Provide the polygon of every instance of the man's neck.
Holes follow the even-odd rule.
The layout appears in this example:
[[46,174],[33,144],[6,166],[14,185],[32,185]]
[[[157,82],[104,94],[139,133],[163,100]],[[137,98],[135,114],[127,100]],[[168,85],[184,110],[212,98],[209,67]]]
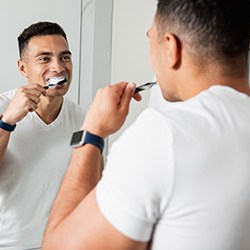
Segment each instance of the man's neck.
[[[215,85],[227,86],[232,88],[238,91],[246,94],[250,96],[250,91],[247,74],[241,76],[237,76],[227,75],[223,72],[217,69],[220,67],[213,69],[208,69],[199,71],[199,70],[195,71],[195,70],[190,71],[190,68],[179,76],[181,80],[180,81],[181,83],[178,90],[181,99],[184,100],[188,99],[198,94],[202,91],[207,89]],[[188,78],[188,84],[186,83]]]
[[58,116],[61,110],[62,105],[63,101],[63,97],[59,96],[60,97],[41,97],[41,100],[36,111],[36,112],[41,119],[47,124],[49,124],[53,122]]

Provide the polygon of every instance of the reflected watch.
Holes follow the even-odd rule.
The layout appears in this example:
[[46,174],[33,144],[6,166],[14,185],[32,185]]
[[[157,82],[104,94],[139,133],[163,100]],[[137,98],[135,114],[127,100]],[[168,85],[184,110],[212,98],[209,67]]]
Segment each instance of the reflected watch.
[[7,131],[11,132],[15,130],[16,124],[12,125],[9,124],[4,122],[3,120],[2,122],[2,119],[3,115],[0,115],[0,128]]

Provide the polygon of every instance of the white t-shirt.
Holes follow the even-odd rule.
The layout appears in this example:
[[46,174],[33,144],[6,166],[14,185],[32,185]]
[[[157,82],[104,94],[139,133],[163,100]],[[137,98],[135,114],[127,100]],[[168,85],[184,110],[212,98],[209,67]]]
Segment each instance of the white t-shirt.
[[97,187],[97,199],[100,209],[109,222],[118,230],[129,238],[140,241],[148,241],[152,238],[151,249],[164,250],[250,250],[250,200],[249,196],[250,184],[250,98],[246,95],[238,92],[228,87],[215,86],[184,102],[169,103],[165,109],[157,109],[149,108],[142,113],[134,124],[124,132],[118,141],[114,143],[109,154],[103,176]]
[[[68,165],[71,153],[71,149],[69,143],[73,132],[80,129],[84,117],[84,113],[82,109],[65,97],[63,103],[60,113],[54,122],[48,125],[43,122],[35,112],[29,113],[23,120],[18,123],[14,132],[12,132],[2,166],[0,168],[0,249],[6,249],[10,250],[25,249],[40,246],[43,232],[46,225],[48,216],[56,194],[63,176]],[[2,113],[12,98],[16,91],[14,90],[0,95],[0,113]]]

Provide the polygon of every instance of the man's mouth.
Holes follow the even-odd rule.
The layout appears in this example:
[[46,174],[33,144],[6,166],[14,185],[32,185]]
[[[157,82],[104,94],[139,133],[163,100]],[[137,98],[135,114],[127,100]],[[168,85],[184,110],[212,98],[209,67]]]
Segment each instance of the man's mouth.
[[47,89],[58,86],[64,84],[68,81],[66,77],[65,76],[62,76],[58,77],[51,77],[47,79],[48,85],[47,85],[43,88]]

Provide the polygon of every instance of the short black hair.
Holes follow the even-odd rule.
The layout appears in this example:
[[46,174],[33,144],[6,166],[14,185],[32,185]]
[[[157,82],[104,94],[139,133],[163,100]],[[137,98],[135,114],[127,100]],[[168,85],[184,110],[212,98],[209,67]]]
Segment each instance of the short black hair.
[[168,31],[174,33],[188,48],[190,53],[192,53],[199,61],[212,59],[216,62],[231,66],[236,62],[241,63],[237,66],[246,64],[248,56],[250,32],[250,0],[158,0],[158,3],[156,17],[156,23],[159,34],[162,34]]
[[20,58],[21,58],[25,49],[31,38],[36,36],[55,35],[60,35],[64,37],[67,42],[67,37],[65,32],[64,31],[61,26],[56,23],[44,21],[45,22],[39,22],[35,23],[24,29],[22,33],[19,36],[17,40],[18,40],[19,52]]

